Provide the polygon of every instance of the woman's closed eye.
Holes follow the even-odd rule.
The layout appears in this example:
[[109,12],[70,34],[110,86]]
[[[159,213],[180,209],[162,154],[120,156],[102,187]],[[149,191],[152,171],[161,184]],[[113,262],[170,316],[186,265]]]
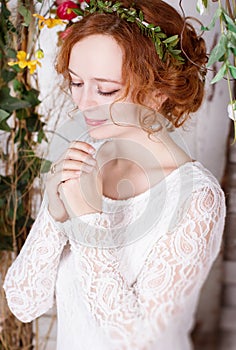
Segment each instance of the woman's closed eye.
[[[97,88],[97,92],[99,95],[106,96],[111,96],[119,91],[120,91],[120,89],[116,89],[108,91],[104,91],[100,88]],[[75,87],[79,88],[83,86],[83,83],[77,82],[75,82],[71,81],[70,84],[71,87]]]
[[76,83],[72,81],[70,83],[71,88],[72,87],[80,87],[84,84],[82,83]]
[[97,92],[99,95],[106,96],[110,96],[118,92],[119,91],[121,90],[119,89],[118,89],[110,91],[102,91],[99,89],[98,88]]

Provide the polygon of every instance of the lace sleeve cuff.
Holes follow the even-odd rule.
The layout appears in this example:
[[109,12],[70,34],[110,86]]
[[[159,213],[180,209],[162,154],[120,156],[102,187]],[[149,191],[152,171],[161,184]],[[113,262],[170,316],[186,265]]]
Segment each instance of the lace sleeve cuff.
[[54,297],[55,283],[62,250],[68,239],[61,230],[56,226],[54,221],[48,212],[45,199],[44,200],[37,218],[34,223],[30,232],[20,253],[8,270],[4,283],[4,287],[9,307],[14,315],[23,322],[29,322],[42,314],[52,307],[54,302]]

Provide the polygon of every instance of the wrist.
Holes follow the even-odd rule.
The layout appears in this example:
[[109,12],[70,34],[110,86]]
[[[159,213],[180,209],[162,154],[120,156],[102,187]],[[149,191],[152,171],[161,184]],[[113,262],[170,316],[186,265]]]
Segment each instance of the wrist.
[[66,211],[58,208],[59,207],[53,208],[50,206],[48,206],[48,211],[49,213],[55,221],[61,222],[65,222],[69,217]]

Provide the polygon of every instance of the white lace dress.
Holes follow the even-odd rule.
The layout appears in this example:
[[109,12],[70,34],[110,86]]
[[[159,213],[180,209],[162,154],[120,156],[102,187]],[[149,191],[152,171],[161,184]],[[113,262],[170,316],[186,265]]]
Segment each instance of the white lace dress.
[[191,349],[189,333],[194,323],[194,315],[200,290],[220,249],[225,215],[225,202],[224,195],[216,179],[198,162],[189,162],[175,170],[163,180],[145,192],[127,200],[113,200],[103,196],[103,213],[89,214],[70,220],[63,224],[56,223],[49,215],[45,199],[31,231],[18,257],[8,271],[4,285],[9,306],[15,316],[24,322],[28,322],[38,317],[51,308],[56,298],[58,325],[57,350],[64,350],[183,350]]

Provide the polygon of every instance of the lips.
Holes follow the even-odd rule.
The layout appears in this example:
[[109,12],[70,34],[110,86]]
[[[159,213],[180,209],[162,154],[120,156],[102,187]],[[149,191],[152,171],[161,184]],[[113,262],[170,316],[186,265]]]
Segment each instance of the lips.
[[85,116],[85,120],[87,124],[87,125],[92,126],[98,126],[104,124],[107,120],[108,119],[102,120],[98,120],[90,119],[86,117]]

